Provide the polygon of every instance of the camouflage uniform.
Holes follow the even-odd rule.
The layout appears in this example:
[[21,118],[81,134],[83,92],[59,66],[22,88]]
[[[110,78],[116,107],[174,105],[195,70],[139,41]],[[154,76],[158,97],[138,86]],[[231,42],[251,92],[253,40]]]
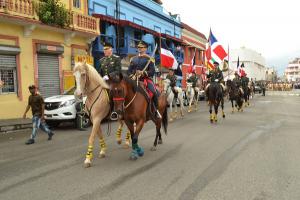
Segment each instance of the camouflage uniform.
[[111,55],[113,56],[105,57],[101,58],[100,61],[100,68],[99,72],[102,77],[107,76],[112,73],[117,71],[120,72],[121,72],[121,61],[120,57],[116,55]]

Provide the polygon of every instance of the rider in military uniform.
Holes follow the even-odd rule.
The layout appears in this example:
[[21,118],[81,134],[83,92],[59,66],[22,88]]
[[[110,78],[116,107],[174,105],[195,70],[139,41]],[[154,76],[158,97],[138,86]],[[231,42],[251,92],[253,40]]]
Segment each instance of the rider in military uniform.
[[174,75],[174,71],[171,67],[169,70],[169,74],[166,76],[167,77],[165,78],[170,80],[170,87],[171,87],[174,94],[174,97],[177,98],[178,94],[178,93],[175,88],[176,86],[177,78],[175,74]]
[[242,75],[241,80],[241,84],[242,88],[247,88],[248,87],[249,79],[250,78],[248,78],[246,73],[245,73],[243,74]]
[[[158,118],[162,118],[158,110],[158,95],[154,85],[152,79],[155,73],[155,70],[154,63],[149,55],[146,54],[147,48],[148,48],[148,44],[144,41],[140,41],[137,46],[139,54],[136,56],[132,57],[130,61],[130,65],[128,69],[128,73],[129,77],[133,78],[134,76],[139,77],[140,82],[141,81],[147,81],[147,89],[149,89],[153,94],[153,102],[155,106],[156,110],[156,115]],[[150,62],[145,71],[144,69],[147,64],[150,59]]]
[[197,72],[193,71],[191,77],[186,81],[192,83],[192,87],[195,88],[197,84],[198,78],[196,75],[196,73]]
[[214,82],[215,82],[216,79],[218,79],[218,81],[222,87],[223,91],[225,91],[225,87],[223,83],[224,81],[223,73],[222,72],[219,68],[219,63],[215,61],[213,64],[214,64],[214,69],[210,71],[208,75],[207,76],[207,77],[210,81],[211,82],[206,86],[205,91],[207,94],[207,90],[210,85],[210,83]]
[[104,57],[100,59],[100,75],[105,79],[103,80],[108,80],[109,78],[109,74],[110,74],[117,71],[117,72],[121,72],[121,60],[119,56],[113,54],[113,47],[111,43],[105,42],[103,45],[104,53]]
[[238,72],[236,72],[234,73],[235,77],[233,80],[232,80],[234,84],[235,84],[238,89],[239,87],[239,89],[243,95],[243,89],[241,88],[242,84],[240,76],[239,77]]

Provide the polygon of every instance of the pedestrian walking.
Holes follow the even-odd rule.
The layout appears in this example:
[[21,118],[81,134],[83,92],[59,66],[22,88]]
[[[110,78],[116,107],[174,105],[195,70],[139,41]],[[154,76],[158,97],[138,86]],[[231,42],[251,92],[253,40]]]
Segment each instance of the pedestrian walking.
[[54,133],[50,130],[45,122],[44,115],[44,106],[45,106],[43,97],[39,94],[35,85],[32,85],[28,87],[31,94],[28,99],[28,104],[24,113],[23,117],[24,119],[26,118],[26,114],[29,110],[31,107],[32,115],[32,121],[33,127],[31,137],[25,144],[29,145],[35,143],[35,138],[37,134],[38,129],[41,128],[44,132],[48,134],[48,140],[51,140]]

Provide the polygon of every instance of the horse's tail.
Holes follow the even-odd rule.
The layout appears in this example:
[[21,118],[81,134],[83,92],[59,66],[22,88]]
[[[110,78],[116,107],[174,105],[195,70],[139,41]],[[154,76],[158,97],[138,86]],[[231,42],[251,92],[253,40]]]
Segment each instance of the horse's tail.
[[166,102],[165,106],[162,118],[162,123],[165,134],[167,135],[168,120],[168,113],[167,104]]

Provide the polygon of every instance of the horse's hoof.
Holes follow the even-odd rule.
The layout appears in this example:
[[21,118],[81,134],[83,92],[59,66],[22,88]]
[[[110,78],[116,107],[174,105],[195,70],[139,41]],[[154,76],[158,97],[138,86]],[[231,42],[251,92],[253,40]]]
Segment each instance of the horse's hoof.
[[102,153],[100,152],[98,157],[101,158],[105,158],[106,157],[105,153]]
[[142,157],[144,154],[144,149],[141,147],[140,146],[137,150],[137,152],[138,156]]
[[132,160],[133,160],[133,161],[138,159],[138,157],[134,155],[131,155],[129,159]]
[[91,163],[84,163],[84,168],[87,168],[91,167]]
[[117,144],[121,145],[122,144],[122,140],[117,140]]
[[123,147],[126,149],[128,149],[130,146],[130,142],[129,141],[125,141],[125,143]]
[[210,119],[210,122],[213,123],[213,119]]
[[170,118],[169,122],[173,122],[173,118]]
[[163,141],[162,140],[158,140],[158,144],[163,144]]
[[155,146],[151,147],[150,151],[151,150],[152,151],[156,151],[156,147]]
[[225,115],[221,116],[224,118],[225,118]]

